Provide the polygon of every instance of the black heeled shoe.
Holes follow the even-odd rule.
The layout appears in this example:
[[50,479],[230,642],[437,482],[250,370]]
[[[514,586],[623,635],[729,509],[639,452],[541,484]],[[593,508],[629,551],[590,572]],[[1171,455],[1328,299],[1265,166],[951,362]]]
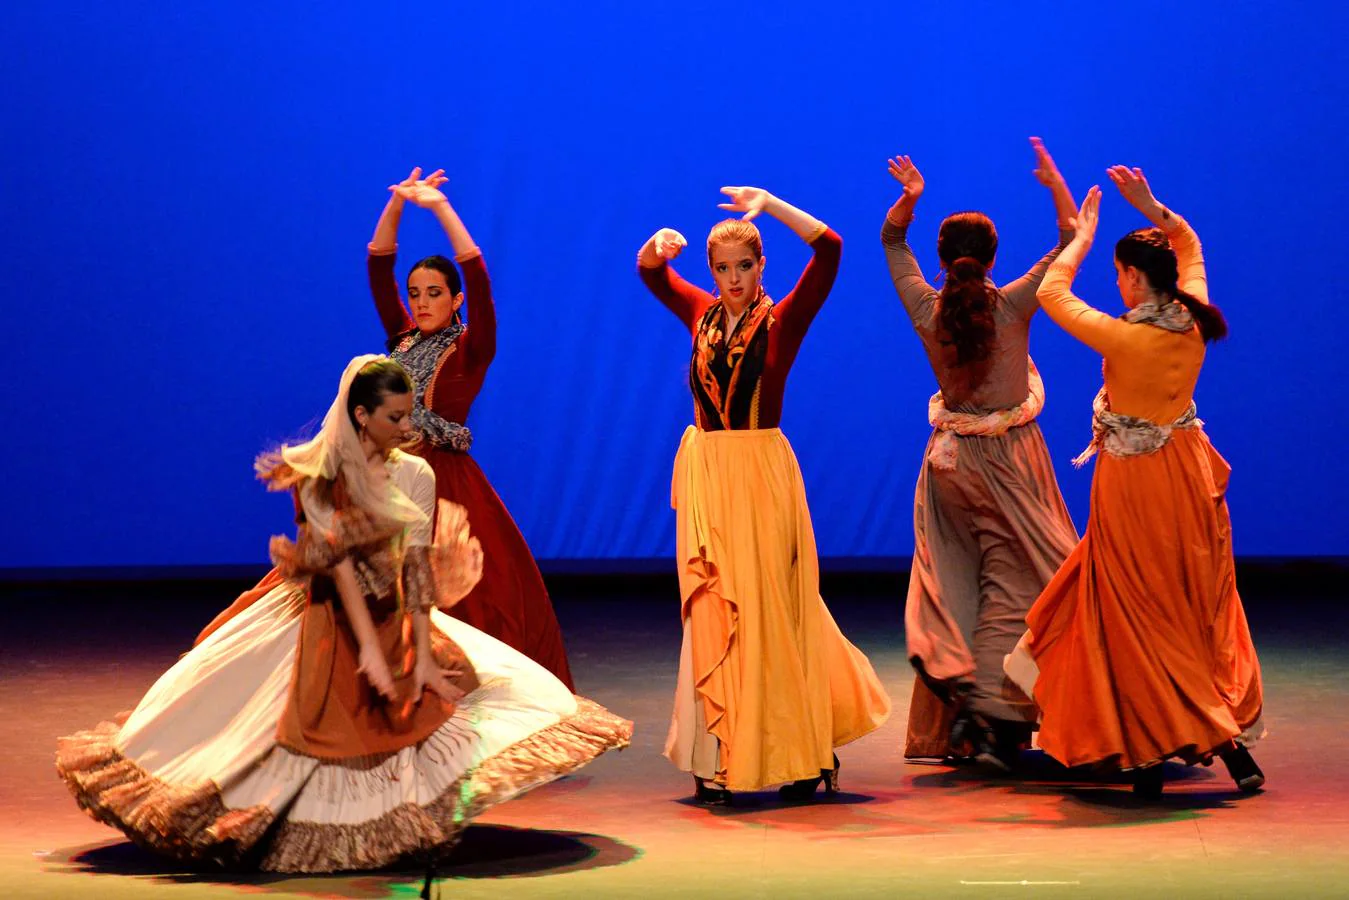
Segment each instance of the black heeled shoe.
[[1133,793],[1144,799],[1160,799],[1163,793],[1164,783],[1162,764],[1158,763],[1141,769],[1136,769],[1133,774]]
[[708,806],[730,806],[732,802],[732,793],[728,790],[695,776],[695,793],[694,798],[697,803]]
[[973,714],[967,710],[961,710],[954,718],[948,740],[950,758],[957,763],[967,762],[977,756],[981,744],[986,743],[985,730],[976,720]]
[[838,793],[840,762],[835,754],[833,760],[834,767],[830,769],[820,769],[820,775],[814,778],[798,780],[780,787],[779,792],[780,798],[789,802],[807,802],[814,797],[817,787],[823,782],[826,796]]
[[1027,723],[990,718],[985,721],[979,716],[975,721],[986,726],[976,748],[975,760],[1003,774],[1012,774],[1019,765],[1022,748],[1029,747],[1031,735],[1030,727]]
[[1233,750],[1221,754],[1221,758],[1239,791],[1246,793],[1253,793],[1260,790],[1265,782],[1265,776],[1254,760],[1247,748],[1238,744]]

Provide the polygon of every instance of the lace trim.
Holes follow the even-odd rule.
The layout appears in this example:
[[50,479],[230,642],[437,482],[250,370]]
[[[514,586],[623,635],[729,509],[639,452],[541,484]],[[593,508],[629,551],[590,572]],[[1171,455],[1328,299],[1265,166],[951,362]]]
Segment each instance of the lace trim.
[[431,548],[424,546],[412,546],[406,549],[403,566],[403,585],[405,608],[411,611],[427,612],[436,605],[436,583],[430,557]]
[[114,744],[121,725],[106,721],[95,728],[60,739],[56,766],[81,808],[95,820],[119,829],[138,845],[175,858],[229,864],[235,862],[264,835],[274,821],[275,813],[264,805],[237,810],[226,809],[217,786],[209,781],[194,785],[175,785],[158,779],[120,753]]
[[[577,713],[520,741],[468,771],[428,806],[407,803],[359,826],[283,821],[269,840],[260,868],[288,872],[324,872],[382,867],[412,853],[448,853],[468,823],[488,807],[574,771],[610,749],[622,749],[631,742],[632,724],[591,701],[577,696]],[[160,780],[120,753],[115,744],[120,725],[109,722],[60,740],[56,767],[82,808],[96,820],[120,829],[138,845],[175,858],[237,865],[273,826],[277,813],[263,805],[235,811],[225,807],[217,784],[208,781],[195,785],[175,785]]]

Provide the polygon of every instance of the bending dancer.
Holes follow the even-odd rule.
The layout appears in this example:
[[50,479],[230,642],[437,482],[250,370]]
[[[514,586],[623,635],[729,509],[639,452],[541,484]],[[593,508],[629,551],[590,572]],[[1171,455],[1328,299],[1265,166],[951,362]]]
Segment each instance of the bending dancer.
[[1127,312],[1118,320],[1094,309],[1072,294],[1071,283],[1097,229],[1100,190],[1093,186],[1078,215],[1076,235],[1041,283],[1039,299],[1053,321],[1104,357],[1104,386],[1094,402],[1093,443],[1077,462],[1081,464],[1098,450],[1086,535],[1028,613],[1028,631],[1007,661],[1007,671],[1032,694],[1042,714],[1039,744],[1064,765],[1105,764],[1135,771],[1135,790],[1154,797],[1162,792],[1161,762],[1175,756],[1193,764],[1221,755],[1241,791],[1256,791],[1265,779],[1247,749],[1261,734],[1262,689],[1258,662],[1236,585],[1226,494],[1231,469],[1205,435],[1192,398],[1208,343],[1228,334],[1224,316],[1209,301],[1200,241],[1186,221],[1156,201],[1141,170],[1115,166],[1108,173],[1125,198],[1157,226],[1128,233],[1115,246],[1117,281]]
[[467,594],[481,572],[480,549],[468,536],[462,509],[444,504],[433,538],[436,487],[430,464],[395,448],[410,437],[414,386],[404,369],[387,358],[364,356],[350,362],[317,438],[260,458],[257,469],[271,489],[294,492],[299,527],[296,539],[272,538],[272,555],[281,580],[259,598],[222,621],[156,682],[123,724],[109,722],[61,740],[56,766],[83,809],[150,849],[180,859],[296,873],[378,868],[407,857],[438,856],[451,847],[469,820],[490,806],[566,773],[629,741],[632,725],[571,692],[541,666],[472,627],[432,608]]
[[[785,782],[783,798],[808,801],[822,781],[828,793],[837,789],[838,761],[832,750],[871,731],[887,717],[890,703],[866,658],[843,637],[820,596],[817,553],[800,470],[790,445],[778,427],[787,375],[810,323],[826,298],[838,270],[842,239],[815,218],[756,187],[722,188],[732,200],[719,206],[746,214],[715,225],[707,240],[708,261],[718,292],[716,297],[686,282],[668,264],[688,243],[668,227],[657,232],[641,248],[637,262],[643,282],[689,329],[694,339],[689,384],[695,401],[695,425],[686,429],[675,462],[671,499],[677,512],[677,548],[684,634],[674,712],[665,754],[681,769],[693,773],[699,802],[730,803],[730,792]],[[750,220],[763,211],[780,220],[811,246],[814,254],[793,291],[775,304],[760,286],[765,261],[760,233]]]
[[1059,490],[1043,436],[1035,420],[1044,404],[1044,386],[1027,352],[1030,320],[1038,309],[1035,292],[1047,268],[1073,236],[1071,222],[1077,210],[1066,183],[1039,138],[1030,139],[1039,162],[1034,174],[1051,192],[1059,224],[1059,244],[1024,275],[999,289],[989,277],[999,244],[993,222],[979,211],[951,214],[941,223],[937,248],[946,279],[940,291],[926,282],[905,237],[925,181],[908,156],[889,161],[890,174],[903,185],[903,193],[887,214],[881,237],[895,288],[921,340],[940,389],[928,403],[933,432],[926,447],[915,493],[914,523],[915,547],[904,614],[908,655],[918,673],[910,706],[906,757],[977,757],[1002,769],[1010,768],[1029,739],[1035,708],[1003,673],[1002,660],[1024,632],[1024,615],[1078,539]]
[[[544,666],[572,689],[573,682],[558,621],[537,565],[521,532],[469,451],[473,438],[466,424],[470,409],[480,390],[496,350],[496,319],[489,278],[481,253],[440,187],[446,180],[439,171],[424,179],[418,169],[393,188],[369,246],[368,268],[371,292],[386,332],[391,355],[409,371],[417,388],[412,421],[424,440],[414,451],[425,457],[435,472],[438,495],[467,508],[469,520],[485,551],[485,569],[479,585],[454,608],[453,615],[517,649]],[[463,273],[463,283],[453,262],[442,256],[431,256],[414,263],[407,280],[409,313],[401,301],[394,270],[400,219],[406,200],[433,212],[447,235]],[[460,316],[466,304],[468,323]]]

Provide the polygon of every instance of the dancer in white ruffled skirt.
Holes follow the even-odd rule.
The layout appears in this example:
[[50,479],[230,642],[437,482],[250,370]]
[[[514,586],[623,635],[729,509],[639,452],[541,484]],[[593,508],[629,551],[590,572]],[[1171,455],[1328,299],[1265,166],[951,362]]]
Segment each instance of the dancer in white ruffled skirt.
[[460,510],[442,502],[437,516],[434,475],[424,460],[396,449],[410,434],[411,381],[396,362],[373,356],[353,359],[317,439],[259,460],[259,472],[272,488],[294,490],[299,528],[297,539],[273,538],[272,552],[279,571],[212,623],[194,648],[158,680],[127,718],[61,739],[56,766],[84,810],[146,847],[174,858],[295,873],[378,868],[397,861],[434,859],[451,848],[468,822],[488,807],[577,769],[604,752],[628,745],[632,724],[570,691],[548,671],[509,646],[433,608],[450,606],[471,589],[481,571],[481,553]]

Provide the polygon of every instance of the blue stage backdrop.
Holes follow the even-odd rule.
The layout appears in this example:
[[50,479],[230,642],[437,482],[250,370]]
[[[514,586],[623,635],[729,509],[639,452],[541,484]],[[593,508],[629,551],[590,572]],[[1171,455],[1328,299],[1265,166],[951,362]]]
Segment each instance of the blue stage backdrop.
[[[1055,242],[1050,198],[1034,179],[1027,135],[1043,135],[1078,197],[1114,162],[1143,165],[1160,197],[1190,219],[1205,242],[1212,294],[1231,319],[1232,339],[1212,349],[1197,398],[1211,437],[1236,468],[1230,495],[1238,553],[1251,556],[1349,553],[1342,474],[1347,281],[1344,277],[1349,71],[1339,54],[1349,17],[1344,4],[1106,4],[715,2],[213,4],[53,2],[4,4],[2,125],[5,483],[3,568],[264,562],[268,535],[289,528],[290,502],[253,482],[253,455],[316,425],[350,356],[381,349],[383,335],[366,290],[364,249],[390,185],[416,164],[447,169],[449,194],[485,253],[497,296],[501,348],[471,419],[477,456],[541,559],[658,558],[673,552],[670,463],[692,409],[685,382],[690,338],[633,274],[637,248],[660,225],[681,229],[692,242],[680,271],[710,286],[701,248],[724,184],[759,184],[831,223],[846,239],[842,272],[791,374],[784,421],[803,468],[823,556],[902,557],[912,550],[911,506],[933,380],[887,275],[877,233],[898,188],[885,173],[887,155],[910,153],[929,181],[911,237],[929,274],[936,275],[935,229],[946,212],[985,209],[1001,229],[997,275],[1014,278]],[[1068,464],[1089,438],[1089,404],[1100,382],[1100,360],[1039,317],[1032,348],[1048,387],[1043,426],[1075,521],[1086,523],[1091,473]],[[1107,184],[1100,240],[1077,283],[1080,295],[1117,312],[1110,246],[1142,221]],[[783,296],[808,257],[798,238],[765,220],[768,291]],[[406,212],[399,268],[447,246],[427,212]]]

